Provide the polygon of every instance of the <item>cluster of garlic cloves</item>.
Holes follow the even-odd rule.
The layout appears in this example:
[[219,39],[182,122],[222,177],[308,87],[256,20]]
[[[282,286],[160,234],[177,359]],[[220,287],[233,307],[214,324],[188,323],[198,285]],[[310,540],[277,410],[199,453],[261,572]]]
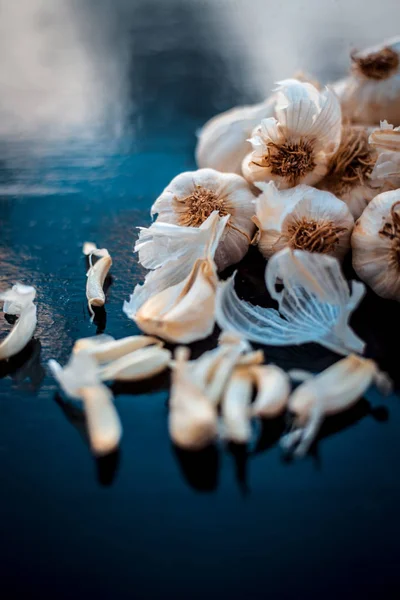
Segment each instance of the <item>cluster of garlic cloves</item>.
[[37,308],[33,301],[36,295],[36,291],[33,287],[17,283],[10,289],[0,294],[0,302],[4,302],[3,309],[4,313],[17,316],[18,318],[11,331],[0,344],[0,360],[7,359],[19,353],[28,343],[31,339],[35,330],[37,322]]

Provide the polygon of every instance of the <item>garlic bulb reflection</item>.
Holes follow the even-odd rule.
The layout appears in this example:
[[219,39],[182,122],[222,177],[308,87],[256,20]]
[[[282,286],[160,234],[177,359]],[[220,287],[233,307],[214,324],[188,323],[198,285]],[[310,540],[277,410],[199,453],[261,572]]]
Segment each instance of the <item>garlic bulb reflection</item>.
[[353,259],[353,266],[359,277],[373,289],[379,296],[400,301],[400,190],[395,190],[382,193],[372,200],[356,223],[352,237]]
[[243,175],[250,183],[275,180],[282,190],[302,183],[312,185],[318,182],[326,174],[328,162],[339,146],[341,133],[341,112],[339,102],[333,92],[327,89],[320,93],[313,85],[292,79],[281,82],[277,90],[277,102],[275,108],[276,118],[263,119],[260,124],[254,131],[250,140],[253,150],[245,158],[242,165]]
[[196,150],[196,161],[199,168],[212,168],[222,172],[228,172],[241,174],[241,166],[243,159],[250,149],[250,145],[247,140],[250,136],[253,130],[262,119],[274,116],[275,97],[272,96],[263,102],[253,105],[234,108],[214,117],[204,125],[199,134]]
[[326,254],[342,259],[350,247],[350,238],[354,221],[345,203],[338,199],[332,194],[304,185],[297,186],[291,189],[279,191],[272,181],[268,184],[257,184],[264,191],[256,200],[256,216],[254,220],[259,229],[254,239],[258,244],[260,252],[267,258],[286,247],[296,250],[304,250]]
[[333,89],[339,98],[342,106],[343,115],[354,122],[365,123],[376,123],[384,119],[396,124],[400,123],[400,38],[393,38],[373,47],[351,54],[352,66],[351,75],[333,84]]
[[246,181],[239,175],[228,173],[221,173],[211,169],[201,169],[196,171],[181,173],[173,179],[153,205],[151,211],[152,215],[158,213],[157,221],[189,227],[199,227],[209,216],[214,211],[218,211],[220,216],[230,215],[229,222],[216,252],[215,261],[219,270],[240,261],[246,253],[252,236],[254,232],[254,225],[251,220],[254,210],[252,202],[254,197]]

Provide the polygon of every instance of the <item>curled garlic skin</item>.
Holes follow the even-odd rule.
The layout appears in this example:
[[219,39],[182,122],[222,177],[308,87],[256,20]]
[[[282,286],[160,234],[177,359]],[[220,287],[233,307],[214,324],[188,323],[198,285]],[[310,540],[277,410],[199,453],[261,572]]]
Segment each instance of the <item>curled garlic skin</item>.
[[239,262],[246,253],[255,230],[254,224],[251,219],[254,213],[253,201],[254,196],[247,182],[239,175],[232,173],[223,173],[207,168],[191,172],[181,173],[172,180],[152,206],[151,215],[157,214],[157,222],[162,222],[189,227],[199,227],[210,215],[215,210],[222,217],[230,214],[227,226],[218,246],[215,256],[215,261],[219,270],[223,270],[230,265]]
[[400,189],[381,193],[372,200],[356,223],[352,236],[353,260],[353,267],[360,278],[371,287],[374,292],[384,298],[400,301]]
[[354,355],[349,355],[318,375],[307,379],[291,394],[289,401],[289,410],[295,414],[295,423],[294,430],[283,437],[280,444],[286,449],[293,450],[295,455],[302,456],[307,452],[314,440],[325,416],[331,415],[344,411],[356,403],[373,382],[385,394],[390,393],[392,385],[388,376],[380,371],[374,361]]
[[385,118],[396,125],[400,123],[400,37],[387,40],[376,46],[352,54],[351,58],[353,63],[350,75],[333,84],[333,88],[341,103],[343,116],[353,122],[374,124]]
[[311,84],[291,79],[280,82],[276,91],[277,99],[274,117],[263,119],[255,129],[250,140],[253,149],[244,159],[242,165],[242,173],[250,183],[274,181],[283,189],[302,184],[314,185],[323,178],[327,171],[328,162],[339,146],[341,134],[341,112],[339,103],[333,92],[328,89],[320,92]]
[[[94,314],[93,307],[97,307],[104,306],[105,302],[105,295],[103,289],[104,282],[112,265],[112,259],[107,249],[99,249],[93,244],[89,242],[85,242],[83,249],[84,254],[88,255],[90,267],[87,273],[86,295],[87,297],[89,311],[93,320]],[[98,259],[93,265],[93,257],[97,257]]]
[[35,288],[17,283],[9,290],[0,294],[0,302],[4,300],[4,313],[19,316],[11,331],[0,344],[0,360],[8,359],[17,354],[26,346],[31,339],[35,330],[37,323],[37,312],[36,305],[32,302],[35,298],[36,292]]
[[301,185],[285,190],[278,190],[273,181],[268,184],[257,184],[263,193],[255,200],[256,215],[253,219],[259,229],[252,243],[258,243],[258,248],[265,258],[269,258],[274,254],[286,247],[297,250],[328,254],[342,260],[350,247],[350,238],[354,224],[354,220],[346,204],[330,193],[316,189],[306,185]]

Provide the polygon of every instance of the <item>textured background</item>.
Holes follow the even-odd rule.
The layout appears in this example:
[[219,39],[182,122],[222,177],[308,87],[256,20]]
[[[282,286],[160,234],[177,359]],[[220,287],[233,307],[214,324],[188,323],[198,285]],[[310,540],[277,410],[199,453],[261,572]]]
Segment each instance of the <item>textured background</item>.
[[[262,98],[275,80],[289,76],[300,67],[327,81],[345,72],[349,50],[397,33],[400,11],[395,0],[376,3],[296,1],[278,4],[264,1],[90,1],[0,0],[0,290],[19,280],[36,286],[39,323],[34,340],[20,356],[0,365],[0,570],[4,599],[22,598],[192,598],[397,598],[398,578],[400,409],[397,397],[382,400],[373,390],[347,415],[327,421],[314,456],[297,463],[284,463],[276,443],[285,423],[271,422],[255,439],[248,453],[223,447],[194,455],[177,452],[170,444],[167,431],[168,377],[160,377],[148,384],[114,386],[117,408],[125,430],[120,453],[100,463],[93,460],[87,447],[84,424],[79,414],[63,403],[45,365],[50,357],[65,363],[76,338],[104,331],[118,338],[138,331],[121,312],[121,305],[144,275],[132,253],[136,226],[149,224],[149,206],[177,172],[194,168],[195,131],[210,116],[233,105]],[[369,294],[353,318],[354,328],[368,341],[368,352],[398,379],[398,354],[390,350],[400,336],[398,306]],[[105,309],[91,325],[85,302],[85,262],[80,249],[86,239],[108,248],[114,260]],[[338,358],[315,345],[266,351],[268,358],[283,366],[322,369]],[[264,263],[254,251],[240,267],[238,290],[256,303],[267,303],[262,277]],[[0,333],[4,336],[11,327],[0,313]],[[213,340],[195,345],[196,353],[214,344]]]

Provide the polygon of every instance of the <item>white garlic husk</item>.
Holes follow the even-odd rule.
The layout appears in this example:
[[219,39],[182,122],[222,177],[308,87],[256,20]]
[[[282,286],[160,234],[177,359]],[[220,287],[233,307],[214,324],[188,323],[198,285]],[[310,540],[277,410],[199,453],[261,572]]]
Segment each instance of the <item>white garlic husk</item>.
[[314,185],[326,175],[328,162],[339,146],[341,134],[341,111],[339,101],[331,90],[318,91],[312,84],[291,79],[280,82],[277,92],[277,99],[274,117],[263,119],[250,138],[253,150],[243,160],[242,171],[245,178],[252,183],[274,180],[282,190],[302,183]]
[[172,180],[152,206],[151,215],[158,214],[157,221],[189,227],[199,227],[209,216],[213,211],[217,211],[222,216],[230,215],[229,222],[220,242],[215,257],[215,261],[219,270],[240,261],[246,253],[255,229],[251,219],[254,213],[253,201],[254,197],[247,182],[240,175],[229,173],[221,173],[212,169],[200,169],[196,171],[181,173]]
[[356,223],[352,234],[353,267],[360,278],[371,287],[374,292],[384,298],[400,301],[400,189],[381,193],[372,200]]
[[377,149],[378,155],[371,177],[385,185],[394,188],[400,188],[400,127],[395,127],[386,121],[382,121],[379,128],[372,131],[369,138],[370,145]]
[[243,159],[250,149],[250,145],[247,141],[253,130],[262,119],[274,116],[275,97],[271,96],[264,101],[254,105],[236,107],[214,117],[207,122],[199,132],[195,155],[198,168],[212,168],[222,172],[227,172],[241,174],[241,166]]
[[3,311],[7,314],[19,316],[10,332],[0,344],[0,360],[7,359],[19,353],[28,343],[31,339],[35,330],[37,322],[37,310],[36,306],[33,302],[36,295],[36,291],[33,287],[17,283],[10,289],[0,293],[0,302],[4,302]]
[[257,184],[263,193],[255,199],[256,211],[256,216],[253,220],[259,228],[253,242],[258,244],[258,248],[265,258],[269,258],[275,253],[286,247],[296,250],[303,250],[331,255],[341,260],[349,249],[351,233],[354,225],[354,220],[346,204],[330,193],[316,189],[306,185],[301,185],[285,190],[278,190],[273,181],[267,184]]
[[352,66],[351,73],[345,78],[334,83],[332,87],[340,100],[344,117],[354,122],[375,124],[381,120],[386,119],[396,125],[400,123],[400,37],[387,40],[379,45],[351,54]]

